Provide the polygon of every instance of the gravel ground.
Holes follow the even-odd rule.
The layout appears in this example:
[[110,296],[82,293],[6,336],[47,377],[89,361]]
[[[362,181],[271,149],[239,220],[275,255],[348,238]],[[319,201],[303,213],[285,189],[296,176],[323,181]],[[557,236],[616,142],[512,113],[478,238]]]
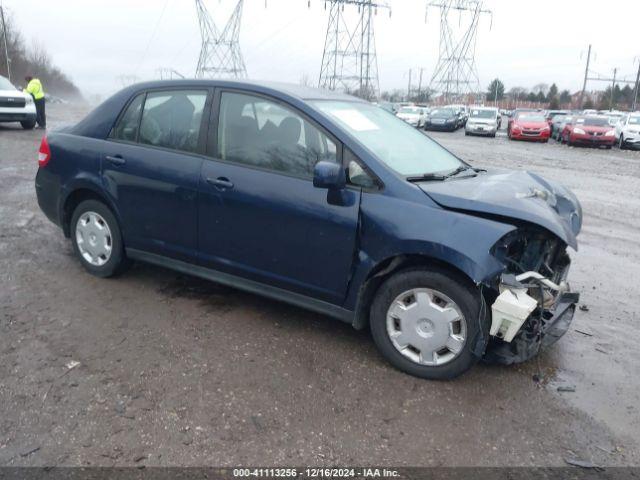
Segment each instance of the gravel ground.
[[[389,367],[376,351],[370,335],[320,315],[141,263],[119,279],[101,280],[86,274],[72,255],[71,245],[37,208],[33,185],[40,132],[0,125],[0,465],[190,465],[281,465],[384,464],[397,466],[506,465],[562,466],[567,458],[588,460],[601,465],[640,465],[640,404],[638,312],[635,302],[640,291],[640,153],[571,148],[554,144],[511,143],[502,135],[495,139],[467,137],[461,132],[431,135],[473,165],[529,169],[566,184],[576,192],[585,209],[585,224],[570,276],[574,288],[582,292],[583,310],[577,312],[571,331],[555,346],[536,360],[514,368],[480,365],[455,382],[427,382],[407,376]],[[83,109],[48,106],[51,127],[79,119]],[[558,386],[575,386],[575,392],[558,392]]]

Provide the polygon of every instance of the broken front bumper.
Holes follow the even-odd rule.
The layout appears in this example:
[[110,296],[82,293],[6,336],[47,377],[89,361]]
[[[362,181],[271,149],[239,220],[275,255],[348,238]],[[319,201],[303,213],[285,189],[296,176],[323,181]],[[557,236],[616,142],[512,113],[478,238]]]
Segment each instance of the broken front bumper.
[[541,315],[539,309],[533,312],[528,318],[510,343],[504,341],[498,338],[492,337],[484,357],[485,362],[498,363],[506,365],[525,362],[535,356],[542,350],[552,345],[567,332],[575,312],[575,307],[579,300],[579,294],[574,292],[563,292],[558,294],[553,306],[543,310]]

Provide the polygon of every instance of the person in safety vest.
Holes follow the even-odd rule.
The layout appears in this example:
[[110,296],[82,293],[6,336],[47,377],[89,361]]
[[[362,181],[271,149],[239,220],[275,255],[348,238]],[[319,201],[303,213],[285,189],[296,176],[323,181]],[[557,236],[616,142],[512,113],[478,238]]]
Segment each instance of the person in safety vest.
[[39,128],[44,129],[46,128],[45,99],[44,91],[40,80],[31,76],[26,76],[25,79],[27,86],[24,90],[25,93],[31,94],[35,102],[36,112],[36,120]]

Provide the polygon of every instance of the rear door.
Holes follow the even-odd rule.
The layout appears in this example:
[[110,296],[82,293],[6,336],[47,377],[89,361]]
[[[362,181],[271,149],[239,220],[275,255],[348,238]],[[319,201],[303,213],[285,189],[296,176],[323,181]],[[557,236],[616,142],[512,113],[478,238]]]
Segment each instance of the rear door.
[[173,89],[169,90],[156,90],[142,93],[133,99],[119,120],[106,143],[102,163],[102,173],[104,182],[117,204],[121,217],[125,246],[195,262],[197,255],[197,194],[204,148],[206,125],[203,119],[208,117],[205,113],[210,92],[206,89]]
[[337,193],[314,187],[312,181],[314,164],[320,160],[340,161],[340,145],[329,134],[292,107],[270,98],[240,92],[225,91],[217,93],[214,110],[220,111],[218,121],[212,122],[210,159],[203,162],[199,209],[199,247],[203,265],[337,304],[342,303],[347,287],[355,251],[360,195],[359,189],[346,189]]

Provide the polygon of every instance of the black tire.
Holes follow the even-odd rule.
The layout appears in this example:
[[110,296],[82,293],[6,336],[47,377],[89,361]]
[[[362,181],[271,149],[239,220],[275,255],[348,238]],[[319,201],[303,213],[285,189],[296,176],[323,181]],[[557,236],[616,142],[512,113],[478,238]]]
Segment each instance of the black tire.
[[[70,228],[71,239],[74,251],[84,268],[90,273],[98,277],[105,278],[117,275],[125,271],[130,266],[130,262],[126,257],[120,228],[116,219],[112,212],[106,205],[99,201],[95,200],[85,200],[78,205],[74,211],[71,219]],[[98,266],[92,264],[84,258],[80,251],[77,241],[77,236],[76,231],[80,217],[87,212],[94,212],[100,215],[106,223],[111,233],[111,253],[107,261],[102,265]]]
[[[489,326],[486,308],[481,308],[480,292],[461,278],[445,270],[416,268],[402,271],[393,275],[381,285],[371,306],[370,327],[373,338],[380,352],[393,366],[404,372],[417,377],[436,380],[452,379],[465,372],[478,362],[484,353],[489,337]],[[387,313],[391,304],[399,295],[414,288],[429,288],[439,291],[456,303],[463,315],[467,333],[465,342],[459,355],[443,365],[435,366],[422,365],[407,358],[395,348],[387,332]]]
[[21,121],[20,123],[23,129],[27,130],[31,130],[35,128],[36,124],[36,121],[34,120],[29,120],[25,121]]
[[465,136],[469,136],[469,132],[465,131]]

